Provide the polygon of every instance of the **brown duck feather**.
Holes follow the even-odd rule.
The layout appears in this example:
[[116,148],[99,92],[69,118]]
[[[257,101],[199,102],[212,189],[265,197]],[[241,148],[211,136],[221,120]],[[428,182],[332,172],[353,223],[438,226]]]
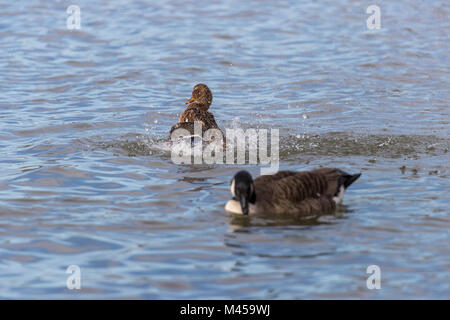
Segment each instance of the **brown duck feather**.
[[193,122],[197,121],[203,123],[201,124],[207,128],[207,129],[214,128],[219,128],[212,113],[210,113],[210,112],[200,108],[196,105],[193,106],[189,105],[184,112],[180,115],[179,122],[180,123],[189,122]]
[[208,110],[212,101],[212,94],[209,88],[203,84],[197,84],[193,90],[191,99],[187,101],[188,106],[180,116],[177,124],[173,125],[169,135],[171,136],[173,131],[177,129],[182,128],[189,131],[190,135],[194,135],[194,122],[199,122],[202,127],[202,134],[209,129],[218,129],[222,135],[222,138],[225,144],[225,137],[223,132],[217,124],[213,114]]

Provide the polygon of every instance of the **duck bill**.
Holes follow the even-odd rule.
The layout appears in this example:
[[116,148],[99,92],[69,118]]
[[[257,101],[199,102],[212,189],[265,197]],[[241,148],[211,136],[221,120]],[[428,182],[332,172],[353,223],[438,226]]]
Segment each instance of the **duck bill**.
[[248,201],[245,197],[241,196],[239,200],[240,202],[241,207],[243,215],[248,215],[249,209],[249,205]]
[[196,100],[192,97],[187,101],[186,100],[185,104],[189,104],[194,101]]

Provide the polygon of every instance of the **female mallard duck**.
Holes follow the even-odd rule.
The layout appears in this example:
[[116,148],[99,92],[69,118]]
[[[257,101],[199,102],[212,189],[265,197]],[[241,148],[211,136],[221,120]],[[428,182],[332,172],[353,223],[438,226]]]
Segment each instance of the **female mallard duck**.
[[218,129],[222,134],[224,140],[225,138],[222,131],[217,124],[213,115],[208,110],[212,102],[213,97],[209,88],[204,84],[197,84],[193,89],[191,98],[186,103],[188,105],[184,112],[180,115],[178,123],[173,126],[170,131],[170,136],[174,130],[181,128],[188,130],[192,136],[194,133],[194,122],[199,122],[202,127],[202,133],[209,129]]
[[228,212],[247,215],[264,213],[299,215],[307,215],[328,212],[335,209],[337,204],[342,202],[345,190],[355,181],[360,177],[361,173],[352,175],[338,169],[332,168],[323,168],[310,171],[299,172],[289,171],[281,171],[273,175],[265,175],[253,180],[251,175],[246,171],[239,171],[234,177],[231,183],[231,192],[234,198],[226,204],[225,208]]

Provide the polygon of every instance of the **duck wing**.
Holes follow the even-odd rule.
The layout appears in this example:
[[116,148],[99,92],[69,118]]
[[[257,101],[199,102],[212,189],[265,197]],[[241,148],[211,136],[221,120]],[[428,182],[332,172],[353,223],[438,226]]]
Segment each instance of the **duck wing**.
[[201,127],[201,133],[204,137],[205,131],[211,129],[216,129],[220,131],[221,137],[216,137],[214,133],[209,138],[210,140],[214,140],[217,138],[222,139],[224,148],[226,147],[226,138],[222,130],[218,126],[212,113],[198,108],[194,108],[189,106],[183,113],[180,117],[179,122],[172,127],[170,131],[169,136],[170,137],[172,136],[172,132],[177,129],[182,128],[188,131],[192,137],[194,136],[195,122],[200,123]]
[[218,126],[212,113],[211,113],[207,111],[196,108],[187,108],[181,115],[179,119],[179,123],[186,122],[193,122],[197,121],[202,123],[202,125],[206,126],[207,129],[212,128],[218,128]]
[[[169,138],[171,137],[173,132],[178,129],[183,129],[188,131],[190,136],[194,136],[195,134],[195,126],[194,122],[184,122],[180,123],[180,122],[172,126],[171,130],[170,128]],[[205,126],[203,124],[201,127],[202,131],[201,132],[202,136],[205,130]]]

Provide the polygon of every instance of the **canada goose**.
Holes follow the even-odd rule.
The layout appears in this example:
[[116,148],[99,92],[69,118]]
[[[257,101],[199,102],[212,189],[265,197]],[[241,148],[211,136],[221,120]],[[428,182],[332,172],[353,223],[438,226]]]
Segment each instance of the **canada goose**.
[[307,215],[320,213],[330,211],[335,209],[337,204],[342,202],[345,190],[355,181],[360,177],[361,173],[352,175],[338,169],[332,168],[321,168],[311,171],[298,172],[290,171],[281,171],[273,175],[267,175],[261,176],[253,180],[249,172],[245,171],[240,171],[236,173],[231,183],[231,191],[233,198],[229,200],[225,207],[226,211],[239,214],[255,214],[263,213],[301,215]]
[[213,97],[211,92],[207,85],[203,84],[197,84],[193,89],[191,98],[186,103],[188,105],[184,112],[180,115],[178,123],[172,126],[169,136],[171,136],[173,131],[180,128],[188,130],[193,137],[194,133],[194,122],[199,122],[202,129],[202,134],[209,129],[217,129],[221,132],[223,140],[226,140],[222,130],[218,126],[212,113],[208,111],[209,108],[212,102]]

